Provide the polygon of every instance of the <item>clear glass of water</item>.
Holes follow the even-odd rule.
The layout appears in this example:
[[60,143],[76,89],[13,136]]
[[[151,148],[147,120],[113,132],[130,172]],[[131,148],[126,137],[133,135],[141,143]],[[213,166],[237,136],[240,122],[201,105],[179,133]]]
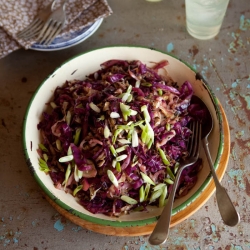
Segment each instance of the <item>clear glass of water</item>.
[[227,8],[229,0],[185,0],[186,12],[186,20],[187,30],[190,35],[198,39],[207,40],[205,39],[210,39],[214,37],[219,33]]

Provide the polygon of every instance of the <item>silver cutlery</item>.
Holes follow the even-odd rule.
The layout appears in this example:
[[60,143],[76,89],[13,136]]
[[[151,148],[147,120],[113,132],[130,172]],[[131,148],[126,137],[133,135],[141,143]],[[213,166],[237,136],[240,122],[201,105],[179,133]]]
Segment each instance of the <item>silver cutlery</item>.
[[38,13],[32,22],[25,28],[21,31],[17,33],[17,38],[27,40],[33,38],[39,34],[47,20],[51,14],[52,12],[53,6],[56,0],[53,1],[43,9],[38,12]]
[[238,224],[240,220],[240,217],[228,194],[226,190],[221,184],[219,181],[216,173],[214,167],[210,153],[209,148],[208,137],[211,132],[213,128],[213,119],[211,114],[205,104],[201,99],[196,96],[195,97],[195,102],[197,102],[204,107],[207,111],[206,118],[206,122],[202,127],[202,144],[208,161],[209,165],[213,178],[216,188],[216,197],[218,206],[222,219],[226,225],[230,226],[234,226]]
[[190,128],[192,132],[192,136],[190,138],[188,142],[188,149],[189,155],[184,159],[180,161],[180,166],[177,172],[173,186],[166,205],[165,206],[159,219],[152,233],[149,238],[149,243],[152,245],[158,245],[162,244],[166,242],[168,236],[172,210],[174,200],[179,180],[183,170],[187,167],[193,164],[198,160],[199,152],[199,146],[201,139],[201,126],[200,122],[196,121],[192,121],[191,124]]
[[64,27],[66,21],[66,17],[65,8],[66,0],[64,0],[61,6],[51,13],[51,14],[44,25],[38,37],[37,42],[42,43],[45,45],[49,45],[54,39],[61,31]]

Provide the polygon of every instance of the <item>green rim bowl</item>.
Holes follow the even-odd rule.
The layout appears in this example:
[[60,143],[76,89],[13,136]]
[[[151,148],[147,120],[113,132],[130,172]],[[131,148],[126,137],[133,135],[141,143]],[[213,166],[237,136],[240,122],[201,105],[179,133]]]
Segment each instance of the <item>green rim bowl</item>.
[[[219,163],[223,148],[223,141],[222,118],[217,99],[209,86],[195,70],[187,64],[169,54],[156,50],[143,47],[129,46],[116,46],[114,47],[105,47],[83,53],[65,62],[43,81],[34,94],[28,106],[23,126],[23,145],[28,166],[33,176],[47,196],[55,202],[60,207],[84,220],[101,225],[117,227],[128,227],[148,225],[155,222],[163,209],[149,206],[147,212],[133,212],[127,215],[123,215],[118,218],[109,217],[101,214],[93,214],[84,209],[75,199],[73,196],[55,188],[50,176],[39,170],[38,155],[36,150],[40,141],[40,135],[37,129],[37,125],[41,119],[42,112],[46,109],[45,105],[52,97],[53,92],[57,86],[61,86],[66,80],[83,79],[87,75],[94,72],[100,68],[100,64],[111,59],[134,60],[139,60],[151,67],[153,63],[168,59],[169,65],[165,66],[165,70],[161,74],[168,72],[172,79],[180,85],[187,80],[192,84],[194,90],[194,94],[200,97],[208,107],[214,119],[214,127],[212,132],[209,137],[209,142],[211,154],[214,164],[215,169],[219,168]],[[210,170],[202,148],[200,152],[203,162],[203,167],[198,176],[198,180],[196,184],[185,197],[177,199],[174,203],[172,215],[189,208],[187,207],[198,198],[211,180]]]

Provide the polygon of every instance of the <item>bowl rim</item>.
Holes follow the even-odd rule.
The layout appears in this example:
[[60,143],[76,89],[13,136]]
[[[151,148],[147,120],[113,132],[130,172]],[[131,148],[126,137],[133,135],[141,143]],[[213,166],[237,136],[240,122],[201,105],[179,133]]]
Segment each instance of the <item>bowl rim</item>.
[[[215,171],[219,166],[220,159],[223,152],[224,144],[224,135],[222,127],[222,115],[219,106],[219,101],[215,95],[207,81],[203,78],[201,74],[196,71],[191,65],[174,55],[170,53],[157,49],[144,46],[130,45],[115,45],[113,46],[106,46],[93,49],[84,52],[76,55],[66,60],[53,70],[39,85],[32,96],[28,104],[23,121],[22,134],[23,147],[27,165],[30,170],[31,174],[42,189],[48,197],[58,205],[67,211],[76,216],[85,220],[101,225],[105,225],[117,227],[126,227],[141,226],[151,224],[158,220],[158,216],[146,219],[134,221],[120,221],[119,218],[113,221],[100,218],[96,218],[95,215],[91,216],[71,208],[70,206],[66,204],[50,192],[50,191],[43,183],[36,173],[35,170],[30,161],[28,152],[26,144],[26,133],[27,117],[32,104],[41,87],[43,86],[49,77],[54,75],[56,71],[64,65],[73,60],[83,55],[91,52],[105,49],[120,48],[133,48],[153,50],[160,53],[167,55],[176,59],[187,66],[189,68],[196,74],[196,79],[201,81],[204,87],[207,91],[212,101],[219,123],[219,129],[220,133],[219,144],[217,155],[214,164]],[[176,207],[172,211],[172,216],[184,209],[193,201],[196,200],[199,195],[208,185],[212,179],[211,174],[209,174],[205,179],[201,186],[196,190],[194,194],[190,197],[183,203]]]

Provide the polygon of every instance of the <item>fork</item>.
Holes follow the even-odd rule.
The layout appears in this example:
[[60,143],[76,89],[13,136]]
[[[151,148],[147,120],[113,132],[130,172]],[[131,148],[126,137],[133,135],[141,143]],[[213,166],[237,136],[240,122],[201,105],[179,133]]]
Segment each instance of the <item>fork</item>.
[[31,23],[25,28],[17,33],[17,38],[22,39],[26,39],[24,40],[30,39],[38,35],[40,31],[41,31],[43,26],[51,14],[52,12],[53,6],[56,1],[57,0],[55,0],[53,1],[43,9],[39,11],[37,15]]
[[149,243],[152,245],[158,245],[162,244],[166,242],[168,236],[170,223],[171,219],[171,215],[172,211],[173,203],[179,180],[183,170],[187,167],[193,164],[198,160],[199,152],[199,147],[201,139],[201,123],[197,121],[192,121],[190,125],[190,129],[192,132],[192,134],[189,139],[187,148],[188,150],[188,156],[184,159],[180,161],[180,166],[177,173],[173,187],[170,194],[169,193],[169,198],[167,203],[163,210],[161,215],[152,233],[149,238]]
[[46,22],[38,37],[37,41],[38,43],[42,43],[45,45],[49,45],[59,33],[60,33],[64,26],[66,21],[65,5],[67,0],[64,0],[60,7],[53,11]]

